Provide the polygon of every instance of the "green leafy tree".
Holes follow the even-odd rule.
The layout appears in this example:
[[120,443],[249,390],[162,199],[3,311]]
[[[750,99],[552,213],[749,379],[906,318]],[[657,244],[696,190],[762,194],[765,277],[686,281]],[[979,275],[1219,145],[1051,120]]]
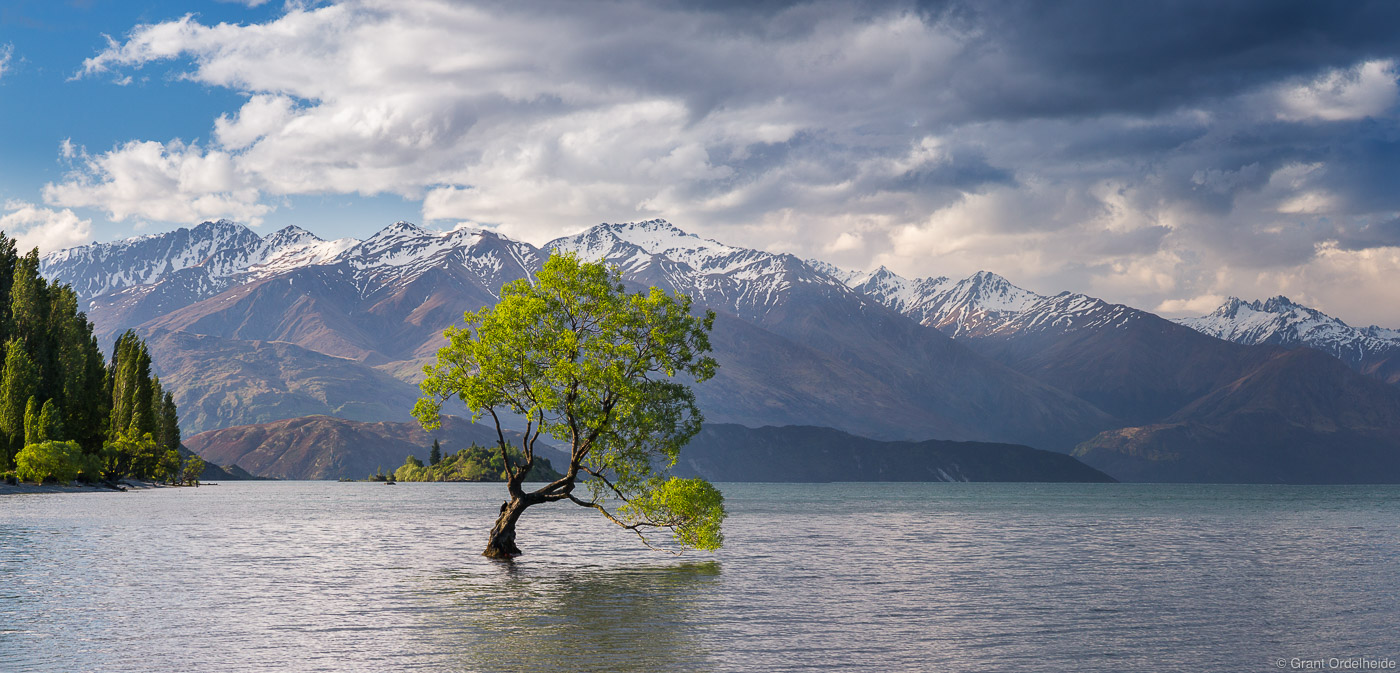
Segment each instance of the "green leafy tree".
[[[496,428],[499,452],[507,475],[508,499],[502,505],[483,555],[505,559],[521,554],[515,542],[517,519],[532,505],[566,500],[598,511],[609,520],[635,533],[649,546],[648,532],[666,528],[683,548],[716,549],[722,544],[723,497],[708,481],[668,476],[684,444],[699,430],[702,417],[688,386],[674,379],[681,374],[700,383],[712,377],[718,364],[707,354],[714,313],[692,316],[690,298],[655,288],[631,295],[624,290],[619,272],[600,263],[581,263],[574,255],[551,255],[532,283],[523,279],[503,285],[498,305],[465,314],[466,328],[449,327],[444,334],[448,341],[428,368],[414,415],[427,430],[438,428],[442,402],[456,397],[472,411],[474,421],[490,416]],[[529,492],[523,484],[535,462],[535,442],[545,434],[568,445],[571,459],[562,477]],[[526,423],[519,449],[523,459],[514,459],[500,418],[504,412],[520,416]]]
[[42,346],[46,334],[49,315],[49,287],[38,271],[40,265],[37,247],[18,259],[14,271],[10,299],[10,309],[15,333],[31,352],[38,351]]
[[177,449],[169,449],[161,453],[155,464],[152,476],[162,483],[177,483],[181,478],[182,459]]
[[0,343],[7,342],[13,334],[13,316],[10,308],[15,270],[19,260],[15,240],[0,232]]
[[114,359],[111,371],[112,400],[109,427],[109,438],[126,433],[132,422],[136,423],[141,433],[157,433],[154,405],[159,401],[154,398],[155,389],[159,386],[159,381],[153,381],[150,372],[151,359],[144,343],[133,331],[129,330],[119,337],[114,348]]
[[183,470],[183,480],[186,485],[193,486],[198,486],[200,476],[206,467],[206,463],[202,458],[197,455],[191,455],[185,462]]
[[160,432],[159,442],[165,449],[178,450],[181,445],[181,433],[179,428],[178,411],[173,399],[173,393],[169,391],[164,391],[157,416],[157,426]]
[[23,445],[38,443],[48,438],[40,436],[44,434],[40,427],[40,409],[37,400],[34,396],[30,396],[25,406],[23,421]]
[[438,465],[441,461],[442,457],[439,440],[435,438],[430,452],[429,461],[429,465],[434,466]]
[[110,451],[108,472],[111,477],[129,476],[139,478],[149,478],[155,475],[161,455],[156,442],[150,432],[142,433],[137,423],[133,421],[127,430],[108,442],[104,447],[104,451]]
[[423,465],[422,461],[411,455],[408,455],[404,464],[397,469],[393,474],[393,478],[397,481],[426,481],[427,468]]
[[16,450],[24,445],[24,416],[28,400],[37,393],[38,371],[21,340],[12,338],[5,344],[5,358],[3,372],[0,376],[0,431],[4,440],[4,463],[8,465]]
[[44,441],[40,443],[26,445],[16,456],[16,472],[19,479],[39,483],[49,479],[64,483],[74,480],[78,475],[82,459],[81,447],[75,442]]
[[62,422],[62,415],[54,400],[50,399],[45,401],[41,409],[38,425],[41,441],[65,439]]

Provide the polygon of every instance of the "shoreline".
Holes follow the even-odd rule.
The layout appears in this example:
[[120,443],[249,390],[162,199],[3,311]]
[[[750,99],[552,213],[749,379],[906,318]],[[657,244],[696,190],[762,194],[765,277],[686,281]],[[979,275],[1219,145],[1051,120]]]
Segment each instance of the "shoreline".
[[82,484],[78,483],[62,484],[41,484],[21,483],[17,485],[0,482],[0,496],[9,495],[64,493],[97,493],[120,492],[161,488],[179,488],[184,487],[127,479],[123,479],[111,485],[107,484]]

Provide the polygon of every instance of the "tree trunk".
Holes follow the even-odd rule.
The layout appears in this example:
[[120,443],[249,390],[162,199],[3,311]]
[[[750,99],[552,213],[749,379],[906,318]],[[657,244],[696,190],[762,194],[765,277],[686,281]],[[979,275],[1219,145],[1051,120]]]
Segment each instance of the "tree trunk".
[[486,549],[482,552],[484,556],[499,559],[510,559],[522,553],[515,543],[515,524],[528,505],[521,498],[513,498],[502,504],[500,514],[491,531]]

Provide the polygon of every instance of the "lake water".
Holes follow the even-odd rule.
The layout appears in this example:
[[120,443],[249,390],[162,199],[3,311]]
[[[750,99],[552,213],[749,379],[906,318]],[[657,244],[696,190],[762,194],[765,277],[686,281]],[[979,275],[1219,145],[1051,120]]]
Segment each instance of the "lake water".
[[532,508],[522,520],[518,543],[527,554],[511,565],[478,556],[503,490],[503,485],[258,482],[134,492],[0,497],[0,670],[7,671],[730,671],[1297,671],[1304,660],[1365,658],[1387,671],[1400,654],[1400,487],[922,484],[722,485],[730,512],[723,551],[674,557],[647,549],[588,510],[565,504]]

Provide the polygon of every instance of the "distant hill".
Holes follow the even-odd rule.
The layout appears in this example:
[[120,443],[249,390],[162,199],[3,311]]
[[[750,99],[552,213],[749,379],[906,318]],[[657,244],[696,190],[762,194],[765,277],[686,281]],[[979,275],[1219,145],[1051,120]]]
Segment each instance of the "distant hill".
[[1400,483],[1400,389],[1353,372],[1343,362],[1310,348],[1283,351],[1239,379],[1208,394],[1162,422],[1104,432],[1073,451],[1080,459],[1125,481],[1325,484],[1336,483]]
[[794,426],[751,428],[730,424],[707,424],[683,449],[674,472],[680,476],[700,476],[713,481],[766,482],[904,481],[1037,482],[1112,482],[1113,478],[1067,455],[1013,444],[930,440],[921,442],[872,440],[829,428],[810,426]]
[[[434,439],[439,439],[444,455],[453,453],[474,443],[483,446],[496,446],[496,436],[493,428],[454,417],[444,417],[442,428],[431,433],[425,431],[415,422],[360,422],[318,415],[204,432],[186,439],[184,444],[208,461],[220,464],[235,464],[256,476],[280,479],[311,480],[350,478],[361,479],[380,470],[391,473],[411,454],[426,462]],[[539,453],[557,465],[568,465],[567,456],[548,447],[541,447]]]
[[[714,481],[822,482],[837,481],[954,481],[1105,482],[1113,479],[1067,455],[1008,444],[939,441],[887,442],[860,437],[829,428],[806,426],[751,428],[730,424],[708,424],[681,452],[681,460],[673,472],[679,476],[701,476]],[[425,461],[434,438],[440,441],[444,456],[471,445],[494,446],[494,429],[457,418],[444,416],[442,429],[428,434],[415,423],[363,423],[326,416],[312,416],[205,432],[185,440],[188,447],[213,463],[236,464],[256,476],[283,479],[319,479],[362,478],[381,469],[392,472],[411,454]],[[541,446],[536,452],[559,468],[568,465],[568,456],[553,447]]]

